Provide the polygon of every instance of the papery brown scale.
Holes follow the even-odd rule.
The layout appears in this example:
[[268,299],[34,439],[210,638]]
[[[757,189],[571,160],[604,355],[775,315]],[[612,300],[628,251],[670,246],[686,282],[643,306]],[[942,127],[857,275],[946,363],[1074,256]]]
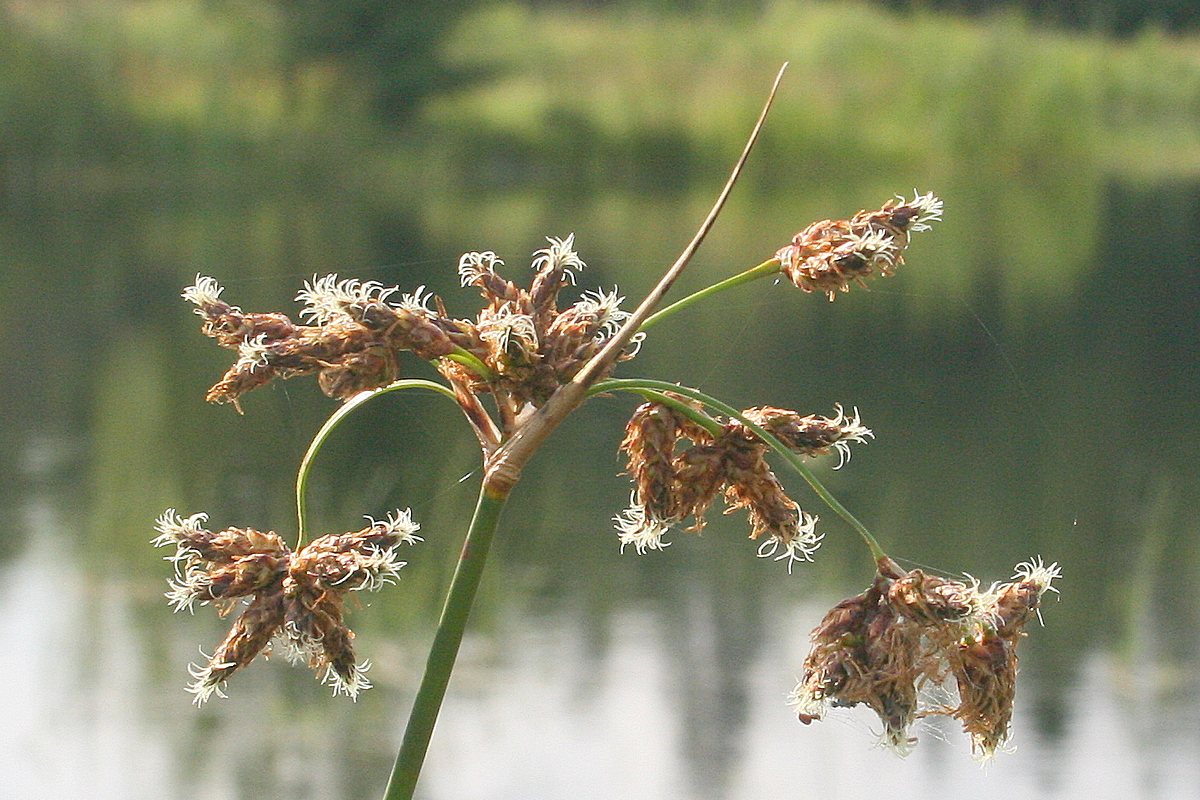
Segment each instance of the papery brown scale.
[[210,685],[227,680],[232,673],[250,663],[269,643],[284,621],[284,602],[282,592],[260,593],[250,602],[234,622],[226,637],[217,648],[209,662],[211,673],[208,681]]
[[676,416],[669,408],[655,403],[644,403],[635,410],[626,426],[625,436],[619,448],[628,455],[627,469],[635,482],[636,502],[645,508],[648,516],[653,519],[666,520],[671,518],[676,487],[676,481],[673,461],[676,442],[678,438]]
[[737,423],[730,423],[725,434],[717,440],[717,445],[725,448],[726,514],[745,507],[752,527],[750,539],[756,539],[765,534],[788,545],[798,533],[799,506],[787,496],[783,487],[769,467],[765,457],[767,446]]
[[307,326],[299,328],[296,336],[276,343],[266,343],[272,354],[272,363],[282,372],[294,368],[307,373],[313,365],[324,366],[335,363],[343,357],[382,344],[376,333],[360,323],[348,318],[338,318],[322,326]]
[[348,684],[354,683],[354,678],[358,670],[356,664],[356,654],[353,647],[354,633],[341,620],[340,609],[337,609],[338,623],[329,625],[322,641],[322,657],[318,665],[328,666]]
[[372,525],[355,532],[340,534],[332,534],[313,541],[311,545],[316,545],[327,538],[328,542],[322,545],[321,549],[331,552],[352,552],[364,554],[391,549],[400,543],[401,535],[384,526]]
[[1017,659],[1014,642],[997,635],[981,633],[978,637],[962,642],[950,655],[951,671],[955,678],[959,695],[959,704],[950,713],[961,721],[965,731],[971,736],[973,749],[982,757],[990,757],[1007,737],[1012,715],[1017,668]]
[[916,624],[927,627],[939,625],[944,622],[963,618],[971,612],[972,608],[966,593],[967,587],[961,583],[925,574],[920,570],[914,570],[894,582],[888,590],[888,602],[903,616]]
[[487,363],[499,377],[493,384],[510,397],[518,408],[530,403],[536,406],[542,406],[558,388],[560,384],[555,375],[548,365],[540,363],[519,363],[501,356],[489,359]]
[[254,389],[267,384],[277,376],[276,371],[269,367],[259,367],[253,370],[235,365],[226,372],[225,376],[208,390],[205,397],[206,402],[215,403],[232,403],[236,406],[240,397],[244,394]]
[[311,644],[321,642],[330,628],[342,624],[340,592],[322,586],[318,578],[294,563],[283,583],[283,591],[286,602],[286,628],[290,635],[297,637],[302,643]]
[[[494,307],[498,307],[506,302],[518,301],[523,293],[515,284],[500,277],[492,267],[492,263],[500,263],[499,260],[488,261],[485,257],[495,258],[493,252],[483,254],[469,254],[460,261],[460,271],[470,264],[470,280],[463,285],[474,286],[480,290],[482,296]],[[470,255],[478,256],[473,262],[467,262]]]
[[218,601],[247,596],[268,590],[281,581],[288,567],[288,556],[259,553],[240,557],[233,563],[209,570],[207,578],[198,588],[195,599],[201,602]]
[[452,344],[470,352],[482,360],[488,352],[486,344],[479,335],[475,320],[455,319],[448,314],[440,297],[435,297],[434,300],[437,310],[430,320],[444,332]]
[[[348,536],[327,536],[312,542],[293,558],[290,572],[294,580],[301,581],[297,576],[302,573],[321,591],[344,592],[358,588],[368,576],[360,567],[360,557],[371,551],[368,546],[357,541],[347,542]],[[385,550],[395,545],[394,537],[378,537],[392,539],[391,543],[383,545],[380,549]]]
[[258,313],[244,314],[239,309],[220,303],[224,308],[224,313],[213,315],[209,312],[209,307],[205,306],[206,316],[201,328],[203,334],[215,339],[220,346],[236,350],[244,341],[263,336],[269,341],[287,338],[296,334],[298,326],[285,315],[278,313]]
[[395,319],[382,334],[385,340],[393,347],[410,351],[420,358],[427,360],[432,360],[449,354],[455,351],[455,343],[443,325],[422,315],[415,314],[405,309],[395,309]]
[[546,331],[543,340],[547,360],[554,364],[557,371],[563,372],[587,359],[586,351],[594,352],[597,348],[593,341],[600,328],[593,315],[579,314],[573,306],[557,316]]
[[1005,584],[999,587],[997,597],[989,611],[989,616],[995,623],[998,635],[1008,637],[1018,637],[1023,635],[1022,630],[1031,617],[1035,615],[1040,603],[1041,593],[1037,584],[1031,581],[1021,581]]
[[494,272],[489,271],[482,274],[479,280],[473,283],[480,289],[482,295],[494,309],[508,303],[516,303],[527,306],[532,306],[528,299],[528,293],[518,287],[513,283],[502,278]]
[[318,384],[323,393],[330,397],[341,399],[347,399],[363,391],[379,388],[393,383],[400,376],[400,368],[394,352],[380,348],[372,348],[343,356],[334,365],[323,368],[318,375]]
[[229,563],[240,557],[256,553],[283,555],[288,552],[288,548],[281,538],[273,532],[262,532],[249,528],[243,529],[230,527],[216,533],[202,529],[195,531],[185,528],[183,533],[176,536],[176,543],[186,554],[189,561],[202,561],[218,564]]
[[920,212],[912,206],[893,199],[886,202],[879,210],[858,212],[850,221],[850,227],[855,230],[861,230],[871,227],[884,230],[894,239],[897,251],[902,251],[909,242],[909,227]]
[[217,534],[212,541],[212,549],[230,556],[248,555],[258,553],[281,556],[288,553],[289,549],[281,537],[273,531],[264,532],[249,528],[242,529],[230,527]]
[[[604,346],[607,341],[592,338],[583,341],[571,354],[555,361],[551,362],[554,372],[559,383],[568,383]],[[606,367],[599,375],[599,380],[607,377],[615,368],[618,363],[630,360],[637,354],[628,348],[616,357],[614,362]]]
[[354,636],[344,621],[341,596],[339,592],[322,588],[314,577],[293,569],[285,583],[286,610],[284,627],[288,634],[309,656],[309,666],[315,670],[323,666],[333,666],[336,672],[348,681],[353,674],[356,659],[352,644]]
[[549,263],[538,271],[531,282],[529,294],[531,309],[535,317],[545,322],[553,318],[556,312],[558,294],[571,282],[567,279],[568,271],[561,265],[555,266]]
[[751,421],[770,432],[792,451],[809,456],[827,454],[833,445],[845,438],[845,433],[841,427],[832,424],[832,420],[818,415],[801,416],[795,411],[769,407],[746,408],[742,413]]
[[688,516],[694,516],[694,524],[687,530],[700,533],[705,526],[704,516],[720,489],[725,477],[725,449],[714,444],[696,444],[675,456],[672,464],[676,479],[676,489],[668,519],[682,519]]
[[915,719],[918,698],[917,681],[926,673],[926,663],[922,655],[921,633],[918,627],[905,621],[889,607],[881,607],[880,612],[868,626],[866,649],[866,679],[862,688],[862,700],[875,710],[893,737],[906,736],[905,732]]
[[750,539],[757,539],[764,535],[788,544],[798,535],[799,506],[787,496],[782,486],[771,472],[767,471],[752,477],[744,473],[741,481],[727,486],[724,492],[728,503],[725,513],[731,513],[741,508],[746,508],[751,527]]

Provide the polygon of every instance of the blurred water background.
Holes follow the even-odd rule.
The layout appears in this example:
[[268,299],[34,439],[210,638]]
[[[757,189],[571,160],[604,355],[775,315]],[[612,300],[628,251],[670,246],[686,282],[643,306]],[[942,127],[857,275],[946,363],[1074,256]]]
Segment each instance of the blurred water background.
[[680,536],[665,553],[620,554],[610,522],[629,492],[617,451],[630,400],[599,398],[575,415],[531,464],[506,517],[419,792],[427,800],[858,798],[880,791],[1036,798],[1200,798],[1200,521],[1192,504],[1200,484],[1200,35],[1192,3],[1030,3],[982,13],[977,3],[316,2],[273,0],[5,0],[0,7],[0,381],[0,615],[6,723],[0,727],[0,796],[16,798],[376,798],[383,788],[477,485],[476,447],[455,411],[436,397],[389,397],[367,407],[326,446],[312,481],[316,531],[356,530],[362,517],[410,506],[426,537],[399,582],[350,616],[376,687],[352,704],[279,660],[258,663],[232,680],[229,699],[191,706],[186,665],[221,640],[226,624],[208,610],[173,616],[162,596],[170,568],[148,541],[164,508],[294,535],[291,480],[308,440],[335,406],[308,379],[278,384],[244,398],[245,416],[202,399],[232,358],[205,338],[179,293],[199,273],[216,277],[243,309],[288,311],[303,280],[328,273],[437,292],[457,316],[477,311],[453,270],[462,251],[496,250],[518,282],[546,236],[574,234],[587,268],[580,287],[620,287],[632,307],[687,240],[723,182],[780,62],[792,64],[756,155],[679,291],[696,288],[762,261],[812,220],[846,216],[917,188],[945,199],[945,221],[915,239],[900,275],[829,302],[782,285],[750,285],[660,326],[622,373],[688,382],[740,407],[763,403],[819,413],[856,406],[878,438],[825,480],[895,556],[944,572],[998,580],[1031,555],[1061,562],[1065,576],[1023,649],[1013,752],[980,769],[955,729],[930,725],[906,761],[875,748],[872,717],[847,711],[802,727],[784,705],[822,609],[868,584],[872,565],[857,539],[796,480],[783,478],[828,534],[815,563],[794,570],[755,557],[741,518],[714,519],[703,538]]

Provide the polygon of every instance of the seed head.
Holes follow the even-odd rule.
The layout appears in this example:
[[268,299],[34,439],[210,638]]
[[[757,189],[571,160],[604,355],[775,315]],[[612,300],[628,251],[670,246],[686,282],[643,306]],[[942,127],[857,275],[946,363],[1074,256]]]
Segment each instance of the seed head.
[[193,680],[188,688],[199,705],[215,694],[224,697],[224,685],[233,673],[246,666],[276,638],[282,639],[288,659],[306,663],[338,692],[354,697],[370,685],[364,676],[368,664],[357,663],[351,643],[354,636],[343,620],[345,595],[350,591],[375,590],[396,580],[404,563],[397,558],[398,546],[421,541],[409,511],[397,511],[355,532],[324,536],[293,552],[276,533],[231,527],[216,534],[202,527],[208,517],[202,513],[183,518],[171,508],[158,519],[155,545],[174,545],[175,576],[166,595],[175,610],[193,609],[195,605],[215,604],[226,614],[241,597],[248,601],[207,664],[190,667]]
[[[703,531],[706,512],[718,495],[724,493],[727,513],[746,508],[751,527],[750,539],[761,539],[757,555],[787,562],[789,571],[799,561],[810,561],[823,538],[815,529],[817,518],[801,510],[787,494],[766,461],[767,444],[739,421],[727,421],[718,437],[676,409],[652,401],[637,408],[628,423],[621,449],[628,454],[628,470],[635,484],[630,507],[615,519],[622,544],[635,544],[638,553],[661,548],[662,537],[671,526],[691,516],[694,521],[688,531]],[[747,409],[746,417],[761,420],[765,428],[771,420],[799,419],[794,412],[777,409]],[[687,438],[693,443],[676,453],[678,444]],[[836,438],[821,447],[836,447]]]
[[[921,570],[905,572],[889,560],[882,564],[869,590],[836,605],[812,633],[812,647],[804,665],[803,677],[789,699],[804,724],[821,718],[828,706],[867,705],[876,712],[884,726],[884,743],[904,755],[916,741],[907,734],[912,721],[924,715],[946,715],[959,719],[972,741],[972,750],[979,759],[989,759],[1007,740],[1015,693],[1017,666],[1016,648],[1026,622],[1036,613],[1038,602],[1059,574],[1058,566],[1036,559],[1018,566],[1016,578],[983,591],[975,580],[957,581],[924,574]],[[958,700],[952,704],[921,704],[922,689],[949,683]]]
[[930,193],[925,195],[915,194],[912,202],[899,197],[886,203],[877,211],[861,211],[849,220],[824,220],[812,224],[794,236],[791,243],[778,251],[775,256],[781,263],[781,269],[797,287],[807,292],[821,291],[832,300],[838,291],[848,291],[851,282],[865,286],[865,278],[873,274],[888,276],[903,263],[903,251],[908,245],[910,233],[929,229],[929,223],[941,219],[942,202]]
[[836,451],[839,456],[839,462],[835,469],[840,469],[851,457],[850,443],[865,444],[867,439],[875,436],[871,430],[862,425],[857,407],[852,414],[847,416],[839,403],[835,408],[835,417],[827,417],[816,415],[801,416],[793,411],[768,407],[750,408],[742,412],[746,417],[772,434],[793,452],[812,457]]

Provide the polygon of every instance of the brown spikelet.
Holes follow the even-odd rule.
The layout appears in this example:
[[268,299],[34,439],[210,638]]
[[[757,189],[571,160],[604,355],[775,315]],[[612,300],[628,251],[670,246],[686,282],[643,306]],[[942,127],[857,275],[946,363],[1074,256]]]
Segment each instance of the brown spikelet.
[[877,211],[861,211],[849,220],[823,220],[810,225],[795,235],[790,243],[776,253],[781,269],[796,286],[806,292],[823,292],[832,300],[839,291],[847,291],[851,283],[865,284],[865,278],[873,274],[890,275],[903,261],[903,251],[908,245],[910,233],[928,228],[927,222],[939,219],[942,207],[941,201],[930,194],[915,196],[914,201],[890,200]]
[[1007,738],[1012,715],[1015,694],[1017,669],[1016,640],[1003,637],[980,629],[975,635],[960,642],[948,654],[950,669],[958,689],[959,703],[947,713],[960,720],[966,733],[971,737],[973,750],[980,759],[990,759]]
[[682,520],[690,515],[695,519],[688,531],[701,532],[706,525],[705,515],[720,490],[725,479],[725,451],[723,447],[713,444],[695,444],[677,455],[672,465],[675,476],[676,486],[668,519]]
[[731,425],[726,435],[717,441],[726,448],[725,469],[727,514],[745,507],[752,526],[750,538],[755,539],[765,535],[787,545],[798,535],[799,506],[787,496],[783,487],[769,467],[765,457],[767,446],[756,438],[745,437],[737,425]]
[[745,408],[743,415],[779,439],[788,449],[800,454],[813,457],[836,451],[844,461],[849,459],[850,443],[863,443],[874,434],[862,424],[857,411],[851,416],[846,415],[839,404],[833,417],[810,415],[803,416],[792,410],[767,407]]
[[627,469],[635,484],[635,502],[643,507],[652,519],[671,520],[676,483],[673,460],[676,443],[679,437],[676,415],[670,408],[656,403],[644,403],[635,410],[626,426],[625,436],[620,445],[620,450],[628,455]]
[[890,580],[879,574],[870,588],[862,594],[841,602],[829,612],[812,634],[813,646],[805,661],[803,675],[792,700],[801,721],[807,724],[823,717],[826,705],[845,706],[864,704],[873,710],[884,724],[884,741],[901,754],[907,752],[912,743],[907,731],[917,713],[917,682],[922,670],[919,628],[906,621],[888,604],[886,596]]

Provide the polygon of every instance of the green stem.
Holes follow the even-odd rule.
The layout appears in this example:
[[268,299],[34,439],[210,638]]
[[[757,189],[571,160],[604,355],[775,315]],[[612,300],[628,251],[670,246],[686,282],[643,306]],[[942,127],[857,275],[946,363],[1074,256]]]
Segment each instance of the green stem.
[[426,663],[426,668],[411,711],[405,733],[385,795],[383,800],[411,800],[446,690],[483,571],[491,542],[508,495],[492,493],[485,484],[481,489],[479,498]]
[[328,437],[349,414],[372,398],[397,390],[415,388],[430,389],[447,396],[453,401],[457,402],[453,391],[442,385],[431,381],[419,379],[405,379],[377,389],[362,392],[346,401],[329,417],[314,437],[299,466],[295,486],[298,533],[297,547],[303,545],[306,539],[307,506],[306,501],[307,484],[313,461]]
[[[673,393],[694,399],[730,417],[738,419],[781,456],[800,474],[822,500],[851,526],[864,540],[876,561],[886,558],[886,554],[869,530],[843,506],[821,482],[797,453],[792,452],[772,434],[743,416],[741,412],[718,400],[697,390],[662,381],[647,379],[610,379],[596,384],[589,393],[594,394],[616,390],[631,391],[645,396],[654,390]],[[684,411],[683,405],[667,397],[654,399]]]
[[638,330],[645,330],[658,321],[710,296],[730,288],[764,277],[778,273],[780,269],[780,261],[775,257],[759,265],[698,291],[667,306],[647,318]]

